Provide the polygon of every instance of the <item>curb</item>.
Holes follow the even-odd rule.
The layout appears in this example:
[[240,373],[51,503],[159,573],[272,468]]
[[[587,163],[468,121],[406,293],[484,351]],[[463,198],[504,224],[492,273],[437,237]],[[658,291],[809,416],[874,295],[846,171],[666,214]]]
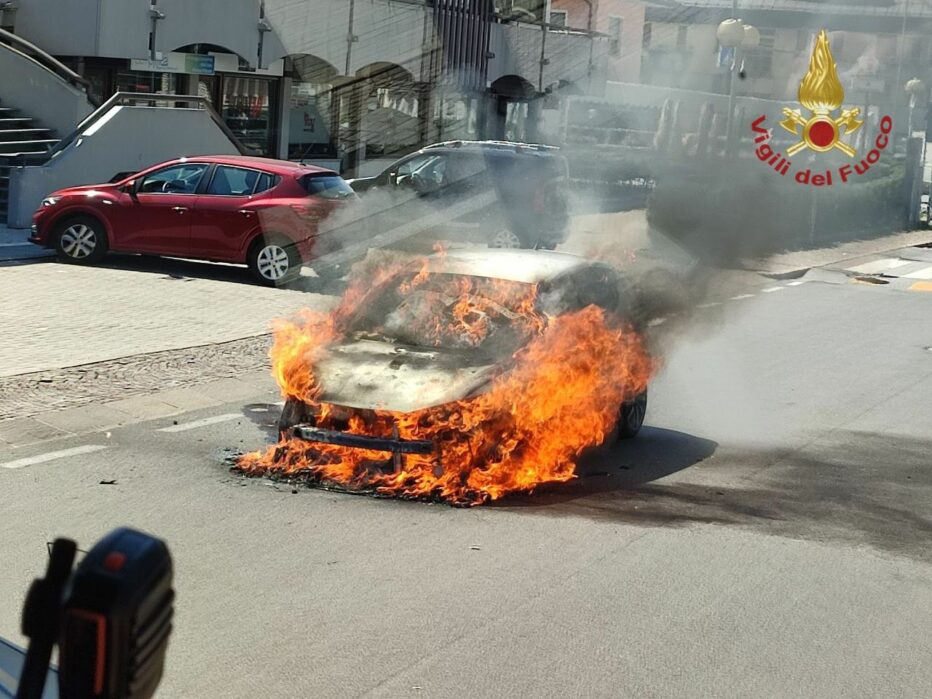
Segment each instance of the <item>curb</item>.
[[[857,240],[830,247],[777,254],[762,260],[748,260],[742,268],[746,271],[755,272],[774,279],[794,279],[802,276],[811,269],[837,264],[848,260],[910,247],[932,245],[932,230],[927,228],[900,232],[873,239]],[[781,264],[781,258],[788,260],[795,258],[803,258],[796,262],[789,261]]]

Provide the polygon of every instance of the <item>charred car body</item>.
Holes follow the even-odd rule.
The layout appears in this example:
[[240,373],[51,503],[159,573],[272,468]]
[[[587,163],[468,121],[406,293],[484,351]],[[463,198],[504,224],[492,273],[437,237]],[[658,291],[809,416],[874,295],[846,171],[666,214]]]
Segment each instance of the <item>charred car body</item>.
[[[371,286],[344,319],[339,334],[321,351],[302,346],[298,361],[313,363],[312,377],[293,382],[314,385],[310,401],[293,395],[286,401],[279,424],[281,441],[264,466],[285,476],[300,473],[360,490],[368,485],[398,487],[394,494],[422,497],[439,488],[441,500],[472,504],[520,487],[512,485],[513,473],[497,474],[486,492],[479,492],[488,464],[510,464],[501,471],[531,471],[552,460],[554,470],[538,480],[565,480],[573,475],[572,457],[614,435],[633,438],[643,425],[647,401],[648,362],[640,346],[622,346],[618,338],[637,335],[607,328],[602,319],[623,317],[625,300],[621,280],[609,266],[564,253],[473,249],[434,255]],[[559,454],[541,453],[536,442],[553,444]],[[296,373],[294,369],[276,367],[277,376]],[[556,322],[566,318],[575,322],[555,329]],[[247,461],[241,470],[255,471]],[[568,431],[561,438],[554,427]]]

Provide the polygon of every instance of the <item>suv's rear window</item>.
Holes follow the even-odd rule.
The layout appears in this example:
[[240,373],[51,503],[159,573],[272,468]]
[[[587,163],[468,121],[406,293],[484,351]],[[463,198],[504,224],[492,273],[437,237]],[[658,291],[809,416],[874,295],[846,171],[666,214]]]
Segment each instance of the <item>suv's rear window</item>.
[[354,191],[339,175],[305,175],[300,180],[302,185],[309,195],[313,195],[328,199],[342,199],[353,195]]

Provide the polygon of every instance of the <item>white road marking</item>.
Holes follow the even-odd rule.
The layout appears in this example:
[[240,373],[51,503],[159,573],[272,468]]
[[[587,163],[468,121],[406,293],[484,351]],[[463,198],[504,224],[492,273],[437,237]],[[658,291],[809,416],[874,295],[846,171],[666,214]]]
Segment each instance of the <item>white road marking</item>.
[[741,300],[749,298],[753,298],[754,294],[741,294],[731,297],[730,296],[730,300]]
[[794,281],[788,282],[787,286],[797,286],[806,283],[806,281],[804,280],[798,280]]
[[780,291],[785,289],[787,287],[783,286],[773,286],[775,287],[771,287],[763,289],[762,290],[763,293],[770,293]]
[[0,467],[8,469],[17,469],[39,464],[58,459],[92,453],[109,448],[107,445],[85,445],[77,447],[50,452],[31,457],[27,457],[4,463],[0,463]]
[[883,258],[881,259],[866,263],[854,267],[846,268],[850,271],[868,275],[876,274],[906,265],[912,264],[914,261],[910,260],[906,260],[899,258]]
[[721,302],[711,302],[707,303],[701,304],[696,307],[700,308],[709,308],[719,306],[721,305]]
[[158,429],[158,431],[171,433],[185,431],[224,422],[244,417],[241,413],[229,413],[210,417]]
[[648,322],[648,327],[653,327],[658,326],[665,322],[666,318],[664,317],[660,317],[662,318],[655,318]]
[[924,280],[928,280],[932,279],[932,265],[903,275],[902,274],[903,278],[907,278]]

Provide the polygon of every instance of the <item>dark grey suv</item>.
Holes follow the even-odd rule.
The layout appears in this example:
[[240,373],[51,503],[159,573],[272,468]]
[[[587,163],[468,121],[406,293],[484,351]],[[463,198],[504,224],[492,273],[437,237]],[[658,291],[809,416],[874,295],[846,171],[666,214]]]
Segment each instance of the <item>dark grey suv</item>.
[[568,222],[567,205],[568,172],[566,161],[557,147],[496,141],[451,141],[427,146],[394,162],[377,176],[347,180],[351,187],[360,194],[363,202],[369,201],[380,230],[405,225],[412,231],[406,242],[424,242],[439,240],[488,245],[492,247],[552,249],[566,239]]

